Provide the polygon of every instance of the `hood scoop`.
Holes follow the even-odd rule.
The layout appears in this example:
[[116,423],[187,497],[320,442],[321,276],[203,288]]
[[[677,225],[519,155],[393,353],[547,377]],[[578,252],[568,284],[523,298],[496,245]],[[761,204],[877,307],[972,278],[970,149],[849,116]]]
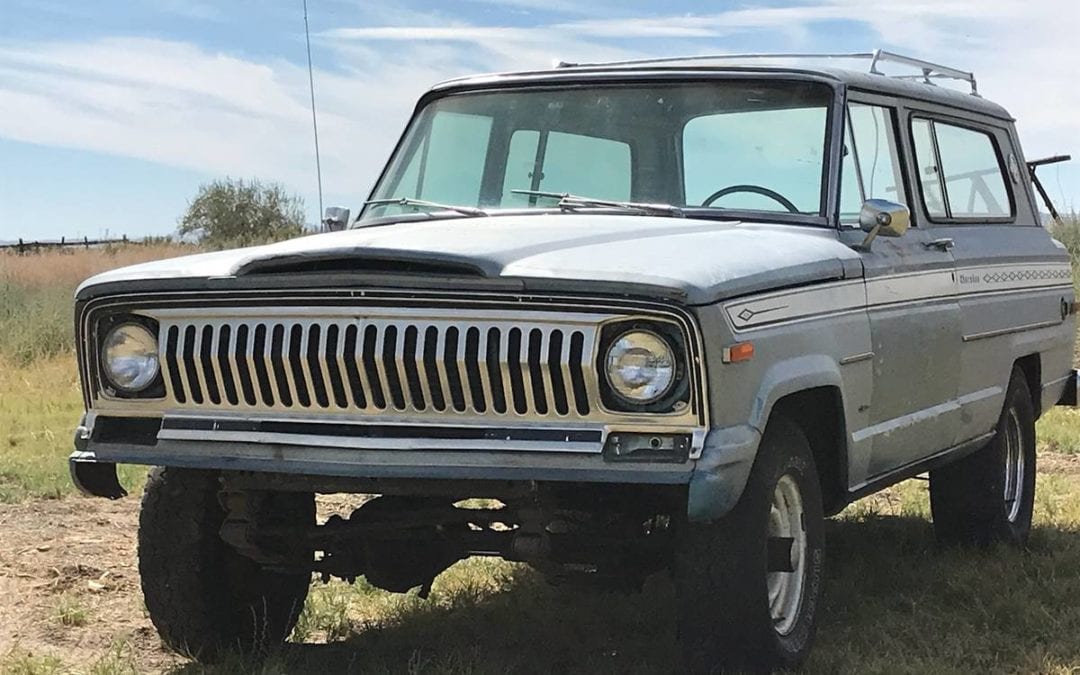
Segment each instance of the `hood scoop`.
[[355,248],[267,255],[243,261],[234,271],[235,276],[300,273],[385,274],[392,275],[435,275],[461,277],[490,277],[499,275],[502,267],[487,261],[425,251],[405,251],[364,248]]

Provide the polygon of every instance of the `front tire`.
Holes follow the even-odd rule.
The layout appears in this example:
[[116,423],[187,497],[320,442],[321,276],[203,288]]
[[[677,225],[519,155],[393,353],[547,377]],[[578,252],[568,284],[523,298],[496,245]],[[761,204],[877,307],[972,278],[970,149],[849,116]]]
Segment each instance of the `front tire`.
[[[143,495],[138,534],[139,573],[147,611],[165,644],[175,651],[204,662],[213,662],[229,651],[258,655],[279,646],[293,629],[307,595],[311,573],[285,573],[268,570],[240,554],[222,540],[219,533],[226,515],[218,500],[219,485],[215,474],[201,471],[159,467],[151,470]],[[275,495],[276,516],[314,523],[314,502],[312,494],[282,493]]]
[[1034,407],[1026,379],[1019,367],[1014,367],[994,438],[985,446],[971,455],[930,473],[930,490],[932,517],[937,538],[942,544],[985,547],[995,542],[1001,542],[1018,547],[1026,546],[1030,533],[1033,513],[1036,471],[1036,448]]
[[824,521],[821,492],[812,452],[803,431],[786,417],[774,416],[767,428],[745,490],[736,507],[724,518],[708,523],[687,523],[678,536],[675,567],[678,636],[686,673],[711,673],[732,670],[764,671],[797,668],[808,655],[816,629],[824,568]]

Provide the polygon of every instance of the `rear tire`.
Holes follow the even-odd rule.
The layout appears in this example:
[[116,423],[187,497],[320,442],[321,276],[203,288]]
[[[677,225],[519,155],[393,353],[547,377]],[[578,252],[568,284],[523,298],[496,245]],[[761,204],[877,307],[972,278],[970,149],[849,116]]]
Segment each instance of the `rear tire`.
[[[774,414],[763,438],[748,482],[737,506],[726,517],[709,523],[688,523],[680,531],[676,549],[675,570],[678,635],[685,673],[709,673],[739,670],[756,672],[797,668],[808,655],[816,629],[824,568],[824,519],[820,486],[810,446],[802,430],[790,420]],[[784,566],[794,571],[779,571]]]
[[[221,539],[219,532],[226,515],[218,501],[218,485],[216,473],[161,467],[151,470],[143,495],[138,538],[139,569],[145,602],[150,617],[165,644],[173,650],[203,662],[213,662],[229,651],[258,655],[277,648],[292,631],[307,596],[311,573],[283,573],[267,570],[249,558],[243,557]],[[275,510],[284,517],[314,522],[314,499],[310,493],[275,493]]]
[[930,473],[930,491],[932,514],[936,536],[942,544],[985,547],[995,542],[1003,542],[1016,547],[1026,546],[1030,534],[1034,502],[1036,467],[1036,453],[1034,407],[1026,379],[1019,367],[1014,367],[994,438],[975,453]]

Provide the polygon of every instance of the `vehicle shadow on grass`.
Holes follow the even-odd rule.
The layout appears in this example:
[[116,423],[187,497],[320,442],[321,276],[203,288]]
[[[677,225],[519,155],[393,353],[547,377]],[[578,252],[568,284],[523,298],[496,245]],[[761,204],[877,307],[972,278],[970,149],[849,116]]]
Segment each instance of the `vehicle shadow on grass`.
[[[1080,606],[1080,533],[1050,528],[1037,529],[1027,553],[998,548],[984,553],[939,548],[927,520],[912,517],[874,516],[851,520],[830,521],[828,529],[829,559],[821,628],[807,672],[1045,672],[1080,664]],[[392,603],[390,594],[366,595],[360,601],[374,618],[366,628],[354,621],[354,632],[341,641],[326,645],[290,645],[279,658],[265,665],[224,666],[209,672],[374,673],[672,673],[677,654],[673,636],[673,599],[670,581],[662,576],[650,580],[640,595],[605,594],[566,587],[552,588],[528,568],[514,567],[492,588],[480,590],[468,580],[427,600]],[[178,669],[177,673],[207,672],[191,663]]]

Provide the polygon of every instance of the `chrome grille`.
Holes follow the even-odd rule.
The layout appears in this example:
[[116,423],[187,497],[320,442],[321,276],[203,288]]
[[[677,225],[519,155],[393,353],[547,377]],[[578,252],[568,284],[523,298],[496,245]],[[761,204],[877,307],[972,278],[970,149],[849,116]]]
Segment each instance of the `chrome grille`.
[[365,414],[412,413],[584,418],[590,415],[590,382],[596,381],[592,363],[596,326],[588,323],[554,323],[531,320],[507,321],[465,317],[256,317],[224,319],[162,316],[161,358],[171,399],[181,407],[332,411]]

